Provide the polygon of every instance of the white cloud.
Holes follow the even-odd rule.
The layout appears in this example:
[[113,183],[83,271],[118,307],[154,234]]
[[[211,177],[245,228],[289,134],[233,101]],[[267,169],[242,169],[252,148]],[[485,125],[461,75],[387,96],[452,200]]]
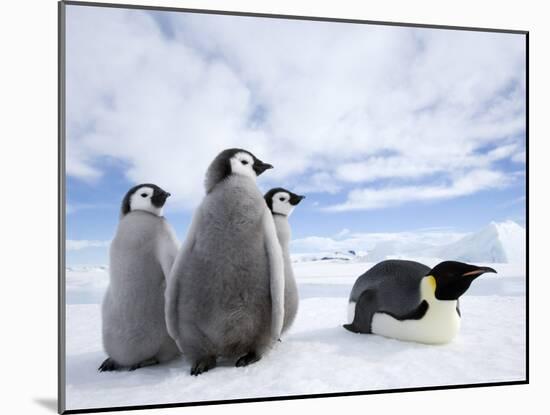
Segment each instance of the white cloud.
[[344,163],[337,167],[336,174],[339,179],[352,183],[366,183],[375,181],[379,179],[398,178],[410,178],[414,179],[438,173],[466,171],[465,169],[486,167],[497,161],[509,158],[514,159],[519,146],[516,142],[512,144],[504,144],[485,153],[475,154],[458,154],[454,157],[450,157],[418,159],[406,155],[392,156],[377,156],[369,157],[360,162]]
[[351,231],[347,228],[345,228],[341,230],[341,231],[334,235],[334,238],[339,239],[341,239],[345,237],[351,233]]
[[458,177],[451,184],[431,185],[421,185],[381,188],[379,189],[357,189],[350,192],[347,199],[344,203],[326,207],[325,210],[332,211],[364,210],[375,209],[390,206],[396,206],[408,202],[448,199],[468,195],[480,190],[503,187],[507,185],[509,181],[509,177],[497,171],[479,170],[476,170],[466,173]]
[[[260,178],[267,185],[291,186],[301,192],[340,192],[357,185],[343,205],[361,208],[383,205],[380,191],[363,188],[377,179],[400,178],[414,182],[405,186],[390,185],[387,191],[403,200],[419,189],[426,198],[454,197],[495,186],[462,183],[471,179],[470,170],[490,172],[499,177],[505,175],[494,163],[500,159],[517,159],[523,148],[525,75],[524,37],[516,35],[237,17],[170,14],[175,38],[166,38],[150,15],[142,11],[69,6],[67,42],[68,175],[91,181],[99,179],[103,160],[111,160],[124,167],[127,177],[133,182],[152,181],[171,191],[178,206],[193,207],[201,199],[204,169],[219,150],[232,146],[246,147],[277,167]],[[362,194],[375,195],[380,201],[364,204]],[[434,181],[433,175],[448,181],[447,188]]]
[[73,214],[77,212],[85,210],[105,209],[109,209],[118,208],[113,205],[102,203],[91,204],[87,203],[75,203],[67,202],[65,210],[66,214]]
[[76,251],[85,249],[90,248],[104,248],[110,246],[110,241],[88,240],[66,240],[66,251]]
[[[526,204],[526,196],[524,195],[501,203],[496,207],[503,208],[507,208],[511,206],[514,206],[519,204],[524,205]],[[513,218],[509,220],[511,220],[515,222],[518,222],[525,221],[525,217],[521,217],[521,219]]]
[[518,153],[517,153],[512,156],[512,160],[515,162],[520,163],[526,163],[526,151],[522,151]]

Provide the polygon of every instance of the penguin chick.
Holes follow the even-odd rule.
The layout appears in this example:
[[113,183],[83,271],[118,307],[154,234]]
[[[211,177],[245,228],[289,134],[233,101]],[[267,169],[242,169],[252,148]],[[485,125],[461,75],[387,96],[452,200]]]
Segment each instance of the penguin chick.
[[207,170],[205,183],[206,195],[196,210],[185,241],[177,256],[169,281],[166,297],[166,316],[169,333],[176,341],[180,349],[191,362],[191,375],[198,375],[216,366],[217,357],[236,359],[236,366],[245,366],[260,359],[265,350],[280,337],[284,316],[284,263],[272,216],[256,184],[256,177],[273,166],[263,162],[246,150],[233,148],[222,151],[212,162]]
[[122,200],[120,219],[115,236],[110,247],[110,281],[102,305],[102,330],[104,350],[109,357],[102,363],[98,370],[103,371],[126,369],[132,370],[142,367],[167,361],[177,356],[179,352],[175,343],[168,335],[164,316],[166,280],[178,250],[178,242],[171,227],[162,215],[163,206],[170,194],[154,184],[140,184],[130,189]]
[[432,269],[418,262],[401,260],[388,260],[378,263],[358,278],[353,287],[349,301],[348,318],[349,324],[343,326],[352,332],[380,334],[387,337],[430,344],[440,344],[450,342],[458,332],[461,318],[458,300],[467,290],[474,279],[487,272],[496,273],[493,268],[476,266],[454,261],[446,261],[439,264]]
[[268,207],[272,213],[279,241],[283,252],[284,262],[285,283],[284,304],[284,311],[283,332],[289,329],[293,322],[297,313],[299,301],[298,291],[293,271],[289,248],[289,244],[291,237],[291,231],[288,218],[295,208],[305,197],[291,192],[283,188],[273,188],[267,192],[264,196]]

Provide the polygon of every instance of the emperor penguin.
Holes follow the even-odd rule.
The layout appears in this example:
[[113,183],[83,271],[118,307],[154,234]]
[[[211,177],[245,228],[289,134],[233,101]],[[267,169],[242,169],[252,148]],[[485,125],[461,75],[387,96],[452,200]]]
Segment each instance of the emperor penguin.
[[442,344],[450,342],[459,331],[461,317],[458,298],[465,293],[474,279],[485,273],[497,273],[493,268],[472,265],[454,261],[444,261],[432,268],[418,262],[403,260],[387,260],[378,263],[358,278],[353,287],[349,298],[348,323],[343,327],[353,332],[377,334],[401,340],[432,344]]
[[179,350],[167,331],[164,314],[166,281],[177,253],[179,244],[172,228],[163,216],[163,207],[170,194],[154,184],[141,184],[131,188],[123,198],[118,226],[110,247],[109,285],[102,303],[102,335],[104,349],[108,357],[97,370],[108,371],[127,369],[131,370],[167,361],[179,355]]
[[273,219],[256,184],[256,177],[274,166],[263,162],[246,150],[231,147],[218,154],[207,169],[205,183],[206,195],[195,212],[184,243],[177,256],[171,274],[166,294],[166,317],[168,330],[185,356],[191,361],[191,375],[198,375],[216,366],[219,356],[236,361],[236,367],[248,365],[259,360],[264,352],[280,337],[284,314],[284,262]]
[[278,239],[282,249],[284,260],[284,318],[282,331],[285,332],[292,324],[297,313],[299,300],[298,291],[293,271],[289,249],[289,244],[291,236],[291,231],[288,219],[294,209],[306,196],[298,195],[283,188],[278,187],[270,190],[264,195],[267,205],[271,212],[274,220]]

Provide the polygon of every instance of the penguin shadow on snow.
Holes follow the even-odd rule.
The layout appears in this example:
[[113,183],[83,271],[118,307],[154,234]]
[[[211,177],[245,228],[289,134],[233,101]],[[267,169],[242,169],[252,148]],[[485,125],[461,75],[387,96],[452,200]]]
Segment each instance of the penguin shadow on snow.
[[102,361],[105,357],[104,353],[99,351],[80,354],[72,357],[66,368],[66,378],[67,385],[82,385],[90,386],[94,388],[102,388],[111,383],[118,383],[122,382],[127,386],[159,385],[159,376],[167,378],[175,374],[181,373],[182,367],[186,367],[190,365],[181,356],[171,361],[151,366],[144,367],[134,371],[123,370],[106,372],[99,372],[97,369],[97,362]]
[[[259,370],[261,371],[268,363],[275,350],[271,350],[265,358],[249,366],[243,367],[235,367],[235,360],[228,358],[218,358],[216,365],[217,371],[209,371],[198,377],[188,375],[193,363],[181,355],[177,358],[167,362],[140,368],[134,371],[124,370],[105,372],[98,372],[96,363],[104,358],[104,354],[100,352],[92,352],[79,355],[78,359],[74,359],[75,363],[67,366],[67,378],[69,383],[75,385],[75,384],[100,385],[105,386],[105,381],[119,382],[123,382],[128,385],[142,386],[146,384],[154,385],[159,383],[159,378],[170,379],[168,378],[183,376],[193,380],[204,378],[212,380],[212,376],[220,372],[220,376],[225,378],[227,374],[234,373],[234,374],[254,372]],[[273,349],[277,349],[276,345]]]

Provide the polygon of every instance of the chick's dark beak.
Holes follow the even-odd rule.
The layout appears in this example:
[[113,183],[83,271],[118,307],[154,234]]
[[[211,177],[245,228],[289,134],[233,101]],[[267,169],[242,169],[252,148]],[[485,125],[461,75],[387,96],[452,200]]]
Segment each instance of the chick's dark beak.
[[305,196],[301,195],[298,195],[292,194],[289,200],[290,204],[294,206],[300,203],[301,201],[301,200],[305,199]]
[[261,175],[264,171],[270,169],[274,167],[271,164],[262,162],[261,160],[257,159],[256,159],[253,165],[253,169],[255,172],[257,176]]
[[152,204],[158,208],[159,208],[163,207],[165,203],[167,198],[171,196],[172,195],[168,192],[161,190],[156,192],[155,192],[152,198],[151,199]]

